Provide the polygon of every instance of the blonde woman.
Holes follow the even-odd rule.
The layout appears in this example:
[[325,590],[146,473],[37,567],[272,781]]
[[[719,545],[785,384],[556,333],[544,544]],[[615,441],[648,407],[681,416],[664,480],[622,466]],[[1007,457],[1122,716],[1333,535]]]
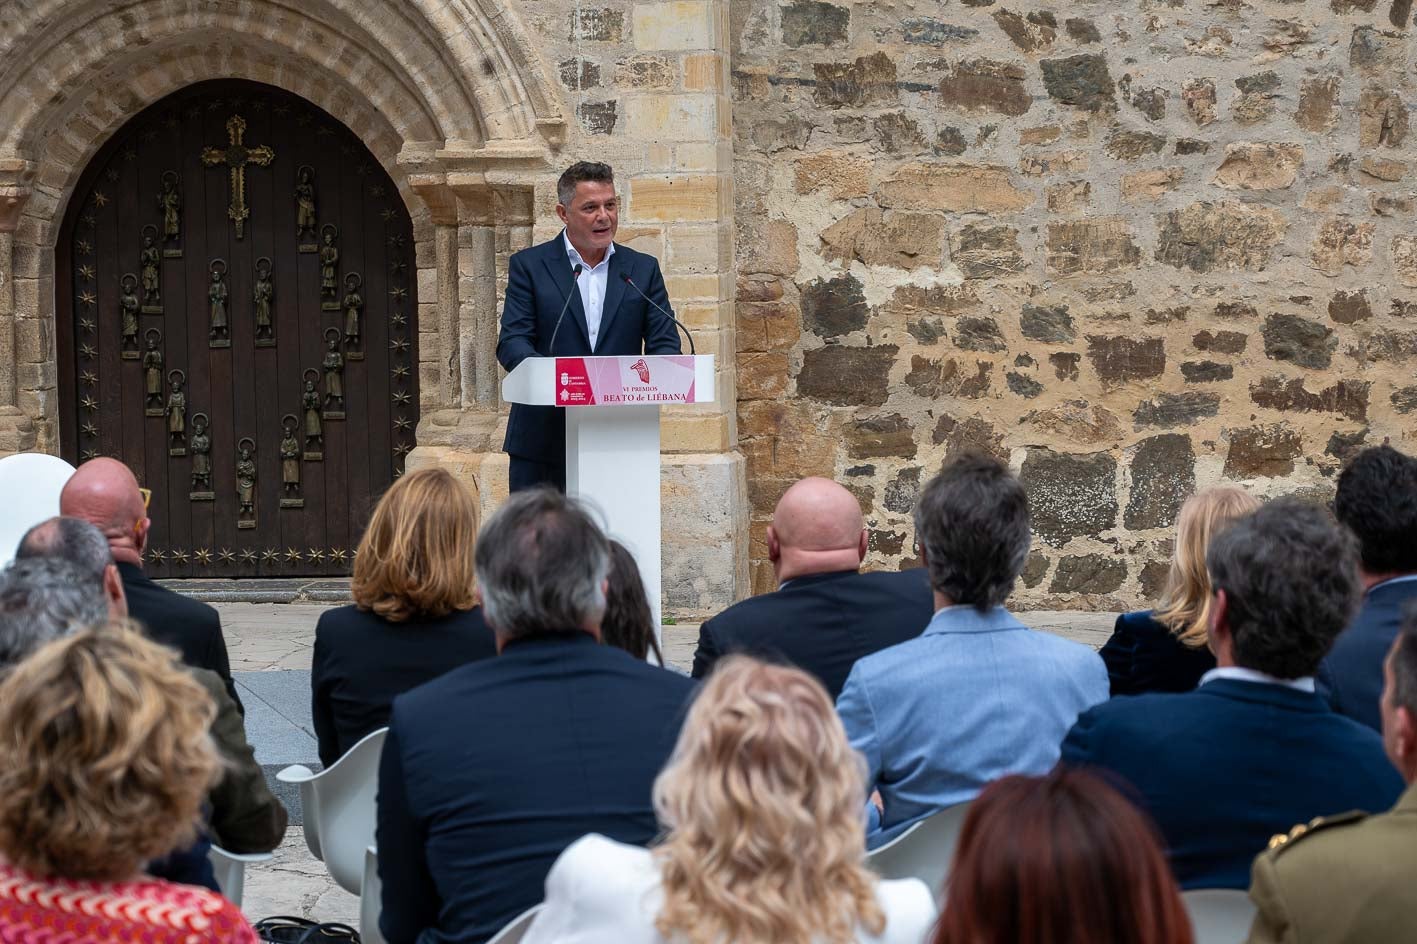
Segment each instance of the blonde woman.
[[142,874],[142,864],[195,840],[202,800],[219,775],[219,763],[207,732],[215,708],[201,687],[175,660],[175,654],[119,624],[80,631],[44,646],[23,661],[0,683],[0,941],[65,941],[74,944],[141,941],[157,944],[253,944],[257,939],[237,908],[209,890],[158,880]]
[[734,657],[721,662],[692,705],[670,762],[656,781],[653,800],[667,836],[649,851],[590,834],[568,847],[547,876],[545,906],[523,944],[847,944],[853,942],[917,944],[936,915],[930,892],[919,880],[878,882],[864,864],[863,763],[852,750],[824,688],[800,670]]
[[394,483],[379,502],[357,550],[352,581],[354,604],[324,612],[317,623],[311,671],[312,715],[321,761],[328,768],[365,735],[387,725],[394,698],[459,666],[496,655],[495,641],[476,601],[474,555],[478,518],[473,495],[444,469],[432,468],[408,473]]
[[1261,502],[1241,489],[1231,486],[1218,486],[1198,492],[1184,503],[1178,517],[1173,560],[1156,609],[1120,614],[1113,634],[1100,653],[1108,669],[1112,696],[1162,692],[1188,692],[1195,688],[1201,676],[1217,664],[1208,647],[1208,623],[1213,595],[1204,560],[1211,538],[1228,523],[1259,508]]

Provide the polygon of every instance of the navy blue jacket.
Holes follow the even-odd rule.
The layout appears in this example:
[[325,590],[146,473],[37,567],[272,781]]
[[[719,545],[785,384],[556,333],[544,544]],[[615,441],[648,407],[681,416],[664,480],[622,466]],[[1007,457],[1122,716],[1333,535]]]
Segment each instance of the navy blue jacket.
[[1320,693],[1326,697],[1334,710],[1381,733],[1380,700],[1384,683],[1383,662],[1400,628],[1404,606],[1417,596],[1417,580],[1393,580],[1374,585],[1365,594],[1361,608],[1351,624],[1338,638],[1320,666],[1316,680]]
[[1165,692],[1178,693],[1192,691],[1203,674],[1216,666],[1215,656],[1206,647],[1193,648],[1184,644],[1164,625],[1152,618],[1152,610],[1119,614],[1112,635],[1099,652],[1107,668],[1112,696]]
[[[497,352],[498,360],[509,372],[529,356],[572,356],[681,353],[678,329],[622,280],[626,273],[651,300],[672,311],[656,258],[617,243],[609,261],[605,300],[595,349],[591,349],[584,307],[574,281],[562,233],[552,240],[513,254],[508,262],[508,277]],[[513,404],[503,448],[510,455],[543,463],[562,464],[565,457],[564,411],[558,408]],[[567,298],[571,303],[557,334],[554,328]],[[549,348],[553,332],[557,335],[555,351]]]
[[701,625],[693,666],[693,677],[704,678],[719,658],[737,652],[793,665],[817,677],[835,701],[858,658],[918,636],[934,616],[933,596],[924,567],[905,571],[861,573],[850,571],[797,577],[779,590],[742,600]]
[[541,901],[546,874],[560,853],[573,842],[592,831],[629,844],[647,845],[659,831],[651,802],[652,783],[672,751],[694,683],[681,675],[650,665],[581,632],[510,643],[498,657],[467,664],[396,699],[381,760],[377,807],[378,868],[383,882],[381,928],[390,944],[482,943],[518,914]]
[[1261,682],[1217,678],[1186,694],[1158,694],[1114,698],[1083,713],[1062,743],[1061,764],[1094,767],[1120,781],[1152,816],[1165,839],[1175,875],[1183,888],[1249,888],[1252,861],[1271,838],[1313,818],[1359,809],[1376,813],[1390,808],[1405,786],[1386,756],[1379,736],[1331,710],[1319,695]]

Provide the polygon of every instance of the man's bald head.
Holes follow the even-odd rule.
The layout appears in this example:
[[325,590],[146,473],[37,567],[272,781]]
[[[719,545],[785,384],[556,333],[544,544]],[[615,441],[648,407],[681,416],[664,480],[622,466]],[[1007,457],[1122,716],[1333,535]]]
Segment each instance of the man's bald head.
[[138,483],[131,470],[120,461],[102,456],[80,466],[66,484],[60,494],[60,515],[84,519],[97,527],[108,541],[115,559],[138,564],[146,540],[148,521]]
[[860,504],[852,493],[836,482],[821,477],[809,477],[794,484],[785,492],[776,507],[772,524],[768,530],[769,555],[775,566],[779,582],[806,575],[857,569],[865,555],[866,535]]

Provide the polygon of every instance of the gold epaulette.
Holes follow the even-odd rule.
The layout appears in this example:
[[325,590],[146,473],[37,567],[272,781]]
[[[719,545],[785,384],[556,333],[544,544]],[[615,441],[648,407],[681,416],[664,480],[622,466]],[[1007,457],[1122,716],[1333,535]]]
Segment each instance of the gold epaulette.
[[1274,851],[1293,844],[1303,837],[1333,826],[1353,823],[1366,818],[1368,814],[1357,810],[1325,817],[1316,817],[1305,824],[1299,824],[1293,827],[1288,834],[1277,834],[1271,837],[1267,846],[1267,851]]

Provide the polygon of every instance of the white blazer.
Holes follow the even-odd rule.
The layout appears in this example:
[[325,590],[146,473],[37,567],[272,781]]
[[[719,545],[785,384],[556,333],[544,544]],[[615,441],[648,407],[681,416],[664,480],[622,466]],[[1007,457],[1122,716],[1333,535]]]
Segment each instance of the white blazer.
[[[653,926],[663,903],[659,868],[648,849],[618,843],[598,834],[589,834],[568,847],[552,866],[546,881],[544,906],[523,938],[521,944],[670,944]],[[916,879],[879,882],[877,896],[888,922],[882,936],[859,933],[856,939],[861,944],[921,944],[938,914],[926,884]]]

